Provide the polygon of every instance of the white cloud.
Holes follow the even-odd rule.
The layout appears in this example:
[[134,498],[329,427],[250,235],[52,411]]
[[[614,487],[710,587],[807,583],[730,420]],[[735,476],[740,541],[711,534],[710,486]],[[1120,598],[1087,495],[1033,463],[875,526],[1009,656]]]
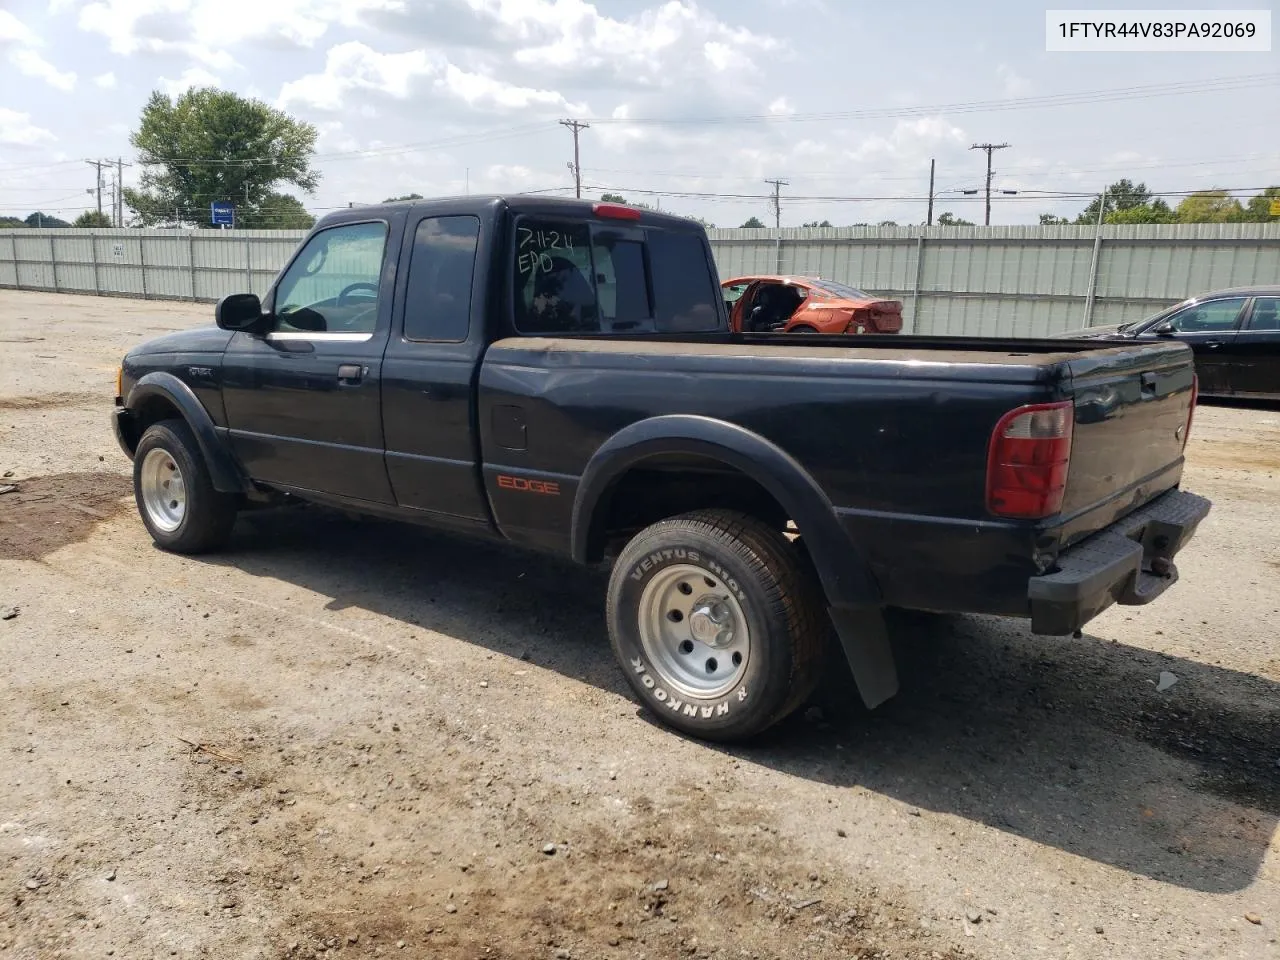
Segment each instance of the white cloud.
[[771,115],[780,116],[787,116],[795,113],[795,109],[790,104],[785,96],[780,96],[768,104],[768,111]]
[[9,61],[24,75],[41,79],[59,90],[70,91],[75,87],[76,77],[75,72],[64,72],[59,70],[32,49],[20,48],[9,53]]
[[[277,101],[282,108],[295,104],[327,110],[337,110],[343,106],[349,94],[361,92],[377,92],[402,101],[408,99],[416,81],[430,79],[433,90],[469,106],[511,111],[540,107],[582,111],[585,107],[571,104],[558,92],[512,84],[483,73],[468,71],[450,62],[441,54],[421,49],[398,53],[380,53],[357,40],[335,46],[327,52],[324,72],[306,75],[283,85]],[[371,105],[365,104],[361,109],[372,109]]]
[[34,146],[57,139],[51,131],[33,125],[29,114],[0,107],[0,143],[22,146]]
[[174,80],[162,77],[157,82],[159,89],[170,97],[178,96],[193,88],[220,86],[221,82],[219,78],[200,67],[191,67],[184,71],[178,79]]
[[701,59],[721,71],[731,58],[738,67],[749,68],[749,53],[778,48],[775,39],[728,25],[689,1],[671,0],[622,20],[602,15],[595,5],[581,0],[465,0],[471,8],[488,15],[520,43],[514,59],[523,65],[572,70],[607,68],[623,77],[672,82],[671,68],[689,65]]
[[1002,82],[1003,93],[1005,97],[1013,98],[1025,96],[1031,91],[1031,83],[1022,77],[1006,64],[1002,63],[996,66],[996,73]]
[[733,61],[733,50],[728,45],[718,41],[707,41],[704,45],[704,54],[707,61],[716,71],[722,71],[728,68]]
[[114,72],[109,71],[93,78],[93,82],[99,87],[105,89],[114,89],[117,84],[117,79]]
[[581,112],[581,108],[567,103],[562,95],[553,91],[535,89],[513,85],[481,74],[467,72],[449,63],[437,85],[470,105],[484,104],[506,109],[525,109],[535,105],[562,107],[571,112]]
[[10,12],[0,9],[0,43],[12,42],[32,46],[38,45],[39,39],[29,28]]
[[214,44],[239,42],[250,38],[278,36],[303,46],[312,46],[334,27],[352,27],[359,23],[363,15],[372,12],[398,11],[404,9],[406,0],[271,0],[265,3],[260,0],[196,0],[192,5],[190,20],[194,34]]
[[[182,26],[192,0],[96,0],[79,8],[78,24],[80,29],[102,35],[107,39],[110,51],[121,56],[130,56],[139,52],[184,54],[194,60],[214,69],[225,69],[237,63],[230,53],[193,34]],[[138,31],[139,20],[151,29],[150,33]],[[190,39],[182,39],[184,33],[190,35]]]
[[[369,12],[393,12],[403,9],[407,0],[221,0],[94,0],[80,5],[78,23],[80,29],[107,37],[111,51],[125,56],[140,52],[180,52],[214,69],[224,69],[236,61],[228,49],[252,39],[280,39],[305,47],[312,46],[334,28],[355,26]],[[62,2],[63,7],[73,6],[73,2]]]
[[379,53],[361,42],[353,41],[333,46],[327,53],[324,72],[306,75],[283,85],[278,100],[281,107],[298,104],[336,111],[342,104],[344,95],[350,91],[377,91],[402,99],[408,96],[410,83],[414,78],[437,72],[438,68],[424,50],[416,50],[405,53]]

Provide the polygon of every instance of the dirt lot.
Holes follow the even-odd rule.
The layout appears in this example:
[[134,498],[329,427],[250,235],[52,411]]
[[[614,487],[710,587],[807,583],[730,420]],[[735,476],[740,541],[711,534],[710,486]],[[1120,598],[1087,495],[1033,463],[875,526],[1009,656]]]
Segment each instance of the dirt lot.
[[[601,574],[429,533],[308,510],[259,514],[241,524],[229,553],[193,560],[156,551],[133,512],[127,466],[106,425],[117,359],[133,342],[210,319],[209,307],[44,295],[0,291],[0,468],[19,489],[0,495],[0,616],[4,680],[0,719],[0,954],[17,958],[82,957],[739,958],[1280,958],[1280,411],[1202,406],[1193,432],[1186,486],[1214,498],[1215,510],[1180,563],[1185,580],[1152,607],[1108,610],[1080,640],[1035,638],[1022,625],[983,618],[900,617],[895,623],[907,686],[901,696],[872,715],[857,707],[848,677],[835,674],[813,709],[749,747],[722,749],[683,739],[649,721],[627,694],[604,637]],[[1162,670],[1179,682],[1157,693]]]

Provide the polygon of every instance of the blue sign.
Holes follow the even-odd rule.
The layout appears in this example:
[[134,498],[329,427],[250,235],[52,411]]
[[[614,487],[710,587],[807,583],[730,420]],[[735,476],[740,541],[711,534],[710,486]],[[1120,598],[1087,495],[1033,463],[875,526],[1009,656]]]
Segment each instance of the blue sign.
[[234,226],[234,207],[231,203],[222,201],[215,201],[210,204],[211,214],[211,223],[215,226]]

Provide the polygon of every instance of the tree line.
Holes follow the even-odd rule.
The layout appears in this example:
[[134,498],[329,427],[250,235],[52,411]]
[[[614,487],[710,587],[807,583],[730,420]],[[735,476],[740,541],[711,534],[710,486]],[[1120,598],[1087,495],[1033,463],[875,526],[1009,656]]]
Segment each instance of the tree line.
[[1175,207],[1170,207],[1165,200],[1153,194],[1145,183],[1134,184],[1129,179],[1121,179],[1107,187],[1104,193],[1090,202],[1074,220],[1049,214],[1040,214],[1041,225],[1090,224],[1098,223],[1099,209],[1102,204],[1102,222],[1106,224],[1155,224],[1200,223],[1265,222],[1280,219],[1270,213],[1272,201],[1280,200],[1280,186],[1269,186],[1243,204],[1226,190],[1214,189],[1192,193],[1182,198]]

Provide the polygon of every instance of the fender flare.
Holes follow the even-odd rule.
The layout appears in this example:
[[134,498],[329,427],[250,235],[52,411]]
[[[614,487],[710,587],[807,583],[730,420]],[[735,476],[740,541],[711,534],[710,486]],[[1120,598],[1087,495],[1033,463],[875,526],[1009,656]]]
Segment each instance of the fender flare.
[[174,374],[162,371],[153,371],[140,378],[130,391],[125,403],[125,408],[132,413],[150,397],[160,397],[175,406],[193,433],[209,471],[214,490],[225,493],[242,493],[247,489],[244,473],[220,436],[211,417],[191,388]]
[[632,423],[601,445],[589,461],[576,491],[571,524],[572,555],[578,563],[587,563],[595,536],[599,533],[599,508],[618,481],[630,468],[653,456],[672,453],[697,454],[735,468],[769,492],[797,526],[816,567],[830,607],[878,607],[881,602],[879,588],[866,561],[843,531],[830,500],[799,462],[770,441],[738,425],[699,415],[663,415]]

